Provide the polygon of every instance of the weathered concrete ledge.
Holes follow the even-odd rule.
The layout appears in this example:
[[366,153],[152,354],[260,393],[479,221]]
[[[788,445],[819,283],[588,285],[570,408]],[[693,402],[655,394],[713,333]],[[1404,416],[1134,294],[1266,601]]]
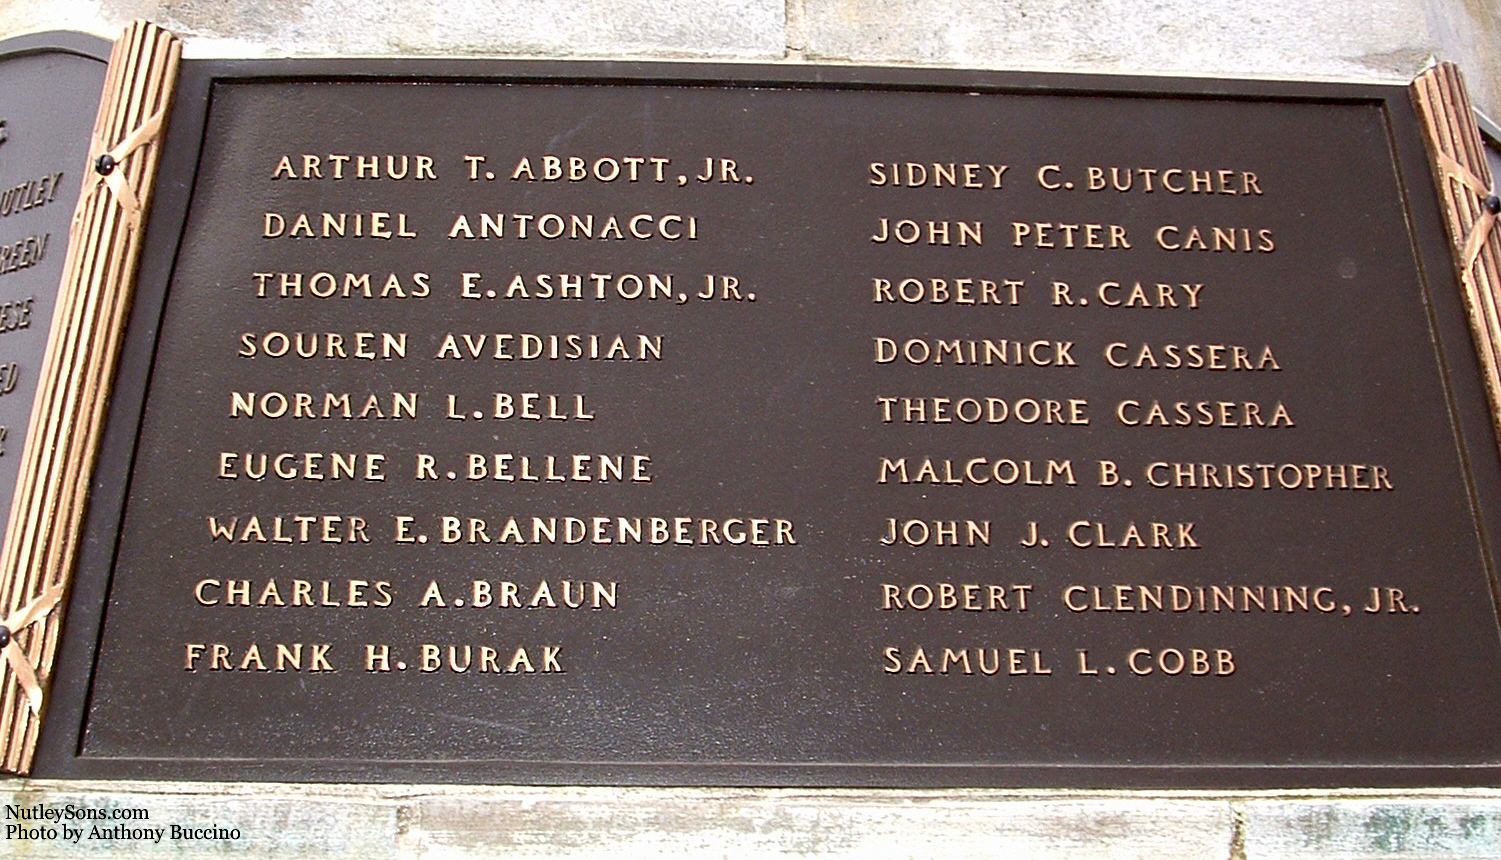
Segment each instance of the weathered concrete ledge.
[[[58,838],[0,840],[0,855],[41,858],[116,857],[409,858],[616,858],[624,856],[770,858],[941,858],[970,857],[1177,860],[1299,860],[1303,858],[1501,858],[1501,789],[1229,793],[1173,791],[1127,792],[972,790],[865,790],[302,785],[157,782],[85,782],[11,779],[2,782],[4,825],[37,826],[35,821],[16,821],[14,813],[42,805],[60,815]],[[164,829],[160,841],[114,830],[115,839],[88,839],[93,828]],[[81,809],[119,816],[141,809],[148,819],[83,821]],[[77,843],[61,838],[63,824],[84,831]],[[173,840],[171,827],[212,831]]]
[[1155,0],[1150,4],[1121,0],[576,0],[476,0],[456,5],[410,0],[0,0],[0,38],[52,29],[78,30],[113,39],[132,18],[150,19],[184,39],[189,57],[419,56],[608,59],[682,59],[926,66],[1119,74],[1405,83],[1436,59],[1455,61],[1465,69],[1476,104],[1494,116],[1501,111],[1501,18],[1494,0],[1326,0]]

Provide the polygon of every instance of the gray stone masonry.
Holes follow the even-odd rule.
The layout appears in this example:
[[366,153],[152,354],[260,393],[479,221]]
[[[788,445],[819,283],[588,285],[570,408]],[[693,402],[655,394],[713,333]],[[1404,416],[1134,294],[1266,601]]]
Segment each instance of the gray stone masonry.
[[1136,74],[1407,82],[1435,58],[1456,61],[1466,70],[1476,103],[1493,116],[1501,111],[1501,3],[1496,0],[1131,0],[577,0],[468,0],[450,3],[406,0],[0,0],[0,37],[53,29],[80,30],[111,38],[131,19],[148,18],[186,39],[188,56],[434,56],[673,59],[933,66]]
[[[1381,860],[1403,858],[1490,860],[1501,856],[1501,791],[1356,792],[1219,794],[1196,792],[1077,792],[552,788],[432,786],[229,785],[139,782],[106,784],[14,780],[4,784],[4,804],[25,808],[144,809],[149,820],[70,823],[84,832],[80,839],[0,840],[0,855],[34,858],[183,858],[254,857],[266,860],[461,858],[636,858],[849,858],[853,860],[1000,858],[1008,860]],[[172,838],[174,826],[196,832],[209,838]],[[148,831],[162,828],[160,842]]]

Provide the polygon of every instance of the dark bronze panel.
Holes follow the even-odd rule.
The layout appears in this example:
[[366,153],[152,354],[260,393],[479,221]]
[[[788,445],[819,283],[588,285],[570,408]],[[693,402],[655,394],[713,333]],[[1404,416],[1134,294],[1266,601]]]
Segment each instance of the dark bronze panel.
[[694,68],[188,64],[143,280],[78,591],[108,598],[104,613],[75,599],[65,672],[37,773],[238,777],[797,784],[1398,784],[1490,781],[1500,752],[1501,646],[1492,591],[1500,471],[1414,125],[1402,90],[917,73],[740,71]]
[[107,43],[70,34],[48,34],[0,42],[0,122],[0,302],[0,532],[4,529],[16,482],[19,463],[68,244],[69,226],[82,183],[90,136],[106,71]]

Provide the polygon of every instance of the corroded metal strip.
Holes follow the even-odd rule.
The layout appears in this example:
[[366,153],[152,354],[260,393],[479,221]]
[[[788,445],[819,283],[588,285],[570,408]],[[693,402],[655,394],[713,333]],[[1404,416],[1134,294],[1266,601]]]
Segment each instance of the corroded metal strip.
[[1456,65],[1444,62],[1421,74],[1411,86],[1429,144],[1445,217],[1452,243],[1498,439],[1501,440],[1501,228],[1497,228],[1495,188],[1462,74]]
[[90,150],[91,163],[71,226],[67,259],[22,457],[6,544],[0,556],[0,625],[17,622],[7,633],[14,637],[0,669],[0,767],[14,773],[28,773],[37,740],[91,478],[100,445],[109,396],[126,323],[165,126],[180,61],[181,42],[157,26],[140,21],[129,26],[114,47]]

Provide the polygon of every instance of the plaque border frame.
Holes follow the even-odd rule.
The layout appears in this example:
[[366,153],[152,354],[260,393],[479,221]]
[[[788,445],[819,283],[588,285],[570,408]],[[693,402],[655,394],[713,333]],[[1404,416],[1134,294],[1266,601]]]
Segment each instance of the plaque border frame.
[[[362,783],[899,788],[1288,790],[1345,787],[1395,788],[1501,786],[1501,760],[1459,765],[1241,765],[821,764],[526,762],[478,760],[360,761],[334,759],[146,759],[86,757],[80,754],[97,649],[161,319],[187,220],[214,84],[282,81],[487,83],[798,88],[1001,93],[1377,105],[1382,108],[1399,193],[1405,206],[1409,240],[1427,313],[1426,326],[1445,385],[1445,396],[1477,523],[1501,522],[1501,457],[1441,213],[1430,160],[1408,86],[1245,79],[1209,79],[944,69],[723,63],[372,58],[368,59],[184,60],[178,82],[172,132],[168,135],[140,275],[79,550],[68,623],[54,673],[51,716],[37,751],[37,777],[73,779],[156,779]],[[1496,551],[1501,551],[1501,525],[1478,541],[1487,555],[1493,619],[1501,610]],[[1483,471],[1498,477],[1496,481],[1475,481]]]
[[46,31],[11,37],[0,41],[0,60],[40,53],[64,53],[76,55],[104,63],[108,62],[113,44],[110,40],[90,34],[73,31]]

